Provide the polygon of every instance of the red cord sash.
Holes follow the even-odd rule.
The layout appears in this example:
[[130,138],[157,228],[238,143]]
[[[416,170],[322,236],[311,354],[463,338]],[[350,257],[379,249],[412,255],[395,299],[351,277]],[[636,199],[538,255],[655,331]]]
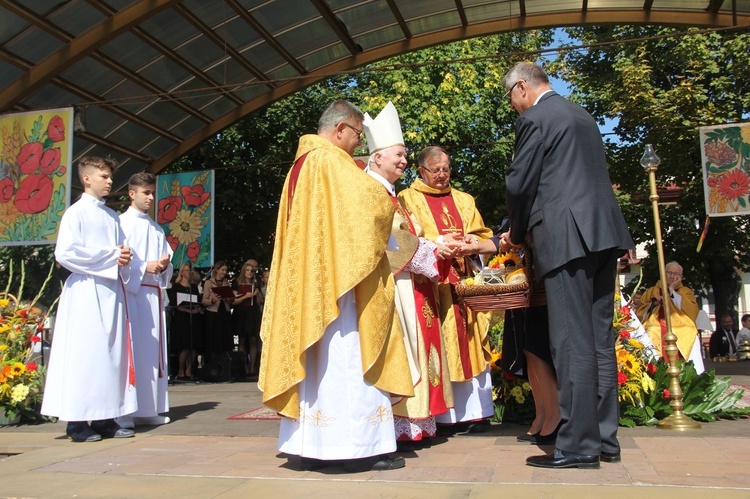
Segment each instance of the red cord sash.
[[128,369],[128,384],[135,387],[136,380],[132,344],[132,339],[130,325],[130,319],[127,302],[127,293],[123,282],[121,276],[117,276],[121,285],[123,296],[123,301],[125,310],[126,320],[125,324],[126,330],[126,342]]
[[164,345],[163,341],[164,335],[164,328],[162,312],[163,308],[161,288],[159,286],[151,284],[142,284],[143,287],[153,288],[157,290],[159,318],[159,350],[158,373],[158,378],[163,378],[166,367],[164,364]]

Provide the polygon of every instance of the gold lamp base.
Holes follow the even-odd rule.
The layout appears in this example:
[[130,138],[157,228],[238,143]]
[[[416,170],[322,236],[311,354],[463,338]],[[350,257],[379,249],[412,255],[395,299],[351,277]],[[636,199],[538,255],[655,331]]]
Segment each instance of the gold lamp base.
[[659,422],[658,427],[662,429],[681,431],[696,430],[701,429],[701,424],[688,417],[683,413],[673,413]]

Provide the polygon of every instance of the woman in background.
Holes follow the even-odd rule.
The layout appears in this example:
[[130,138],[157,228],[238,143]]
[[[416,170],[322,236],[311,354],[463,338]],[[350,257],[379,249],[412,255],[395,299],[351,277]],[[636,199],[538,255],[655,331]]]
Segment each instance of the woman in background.
[[229,352],[233,350],[233,340],[231,326],[231,305],[234,300],[233,298],[223,298],[214,292],[214,288],[230,285],[227,276],[227,264],[224,260],[215,262],[210,278],[205,281],[204,285],[202,302],[205,308],[205,352],[207,357],[204,362],[213,358],[224,352]]
[[[174,313],[171,321],[169,342],[171,351],[178,355],[178,379],[192,378],[193,373],[193,367],[196,351],[203,349],[203,337],[204,329],[201,299],[197,284],[192,281],[192,269],[190,264],[186,263],[181,266],[171,286],[167,291],[169,302],[174,308]],[[189,300],[182,299],[178,301],[177,293],[189,295]],[[182,304],[187,301],[187,305]]]
[[239,350],[244,353],[246,375],[257,375],[260,349],[260,341],[259,337],[261,314],[261,306],[263,298],[257,277],[258,265],[257,261],[250,259],[243,265],[238,277],[233,284],[236,296],[233,304],[234,308],[232,318],[233,328],[239,339]]

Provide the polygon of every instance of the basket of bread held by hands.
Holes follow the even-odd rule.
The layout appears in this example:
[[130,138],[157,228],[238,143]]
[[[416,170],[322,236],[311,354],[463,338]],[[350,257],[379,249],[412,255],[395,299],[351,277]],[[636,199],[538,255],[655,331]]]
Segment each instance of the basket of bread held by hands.
[[465,279],[456,285],[456,292],[459,298],[472,310],[503,310],[523,308],[547,304],[543,284],[534,282],[533,261],[531,248],[524,248],[519,251],[513,250],[499,254],[490,260],[485,268],[473,277]]

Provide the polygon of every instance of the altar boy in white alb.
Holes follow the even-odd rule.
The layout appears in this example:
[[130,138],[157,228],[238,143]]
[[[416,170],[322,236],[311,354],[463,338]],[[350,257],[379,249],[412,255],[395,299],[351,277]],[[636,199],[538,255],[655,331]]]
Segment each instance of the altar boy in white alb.
[[140,172],[131,176],[128,185],[131,206],[120,217],[122,230],[133,253],[133,260],[130,266],[130,278],[127,287],[129,302],[132,306],[131,314],[138,408],[135,413],[117,419],[121,427],[132,428],[135,424],[158,425],[169,423],[169,417],[158,414],[168,412],[168,380],[165,312],[163,294],[171,278],[173,270],[171,261],[172,250],[167,242],[163,229],[147,214],[155,202],[156,178],[152,173]]
[[110,193],[116,163],[109,158],[83,157],[77,166],[84,192],[79,200],[67,209],[62,218],[55,250],[56,261],[73,273],[67,278],[59,303],[41,413],[67,422],[66,434],[75,442],[93,442],[105,437],[121,438],[134,436],[134,431],[119,427],[114,418],[136,411],[135,376],[127,317],[127,305],[124,284],[129,279],[130,249],[125,245],[117,214],[105,206],[103,197]]

